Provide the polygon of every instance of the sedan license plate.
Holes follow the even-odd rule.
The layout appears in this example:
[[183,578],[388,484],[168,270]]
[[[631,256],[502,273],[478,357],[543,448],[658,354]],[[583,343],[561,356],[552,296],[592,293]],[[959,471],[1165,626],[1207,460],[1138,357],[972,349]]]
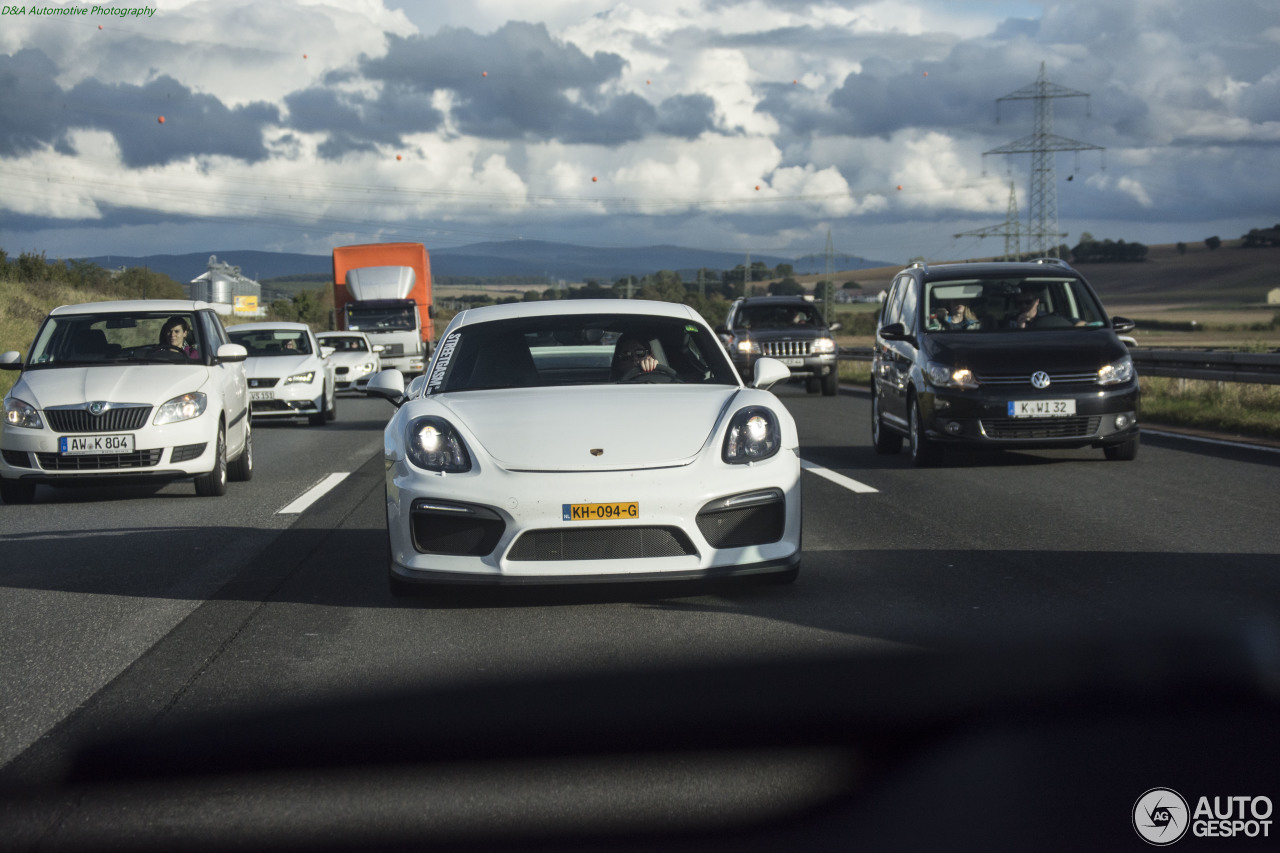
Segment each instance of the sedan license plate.
[[804,359],[791,357],[791,358],[784,357],[775,359],[788,367],[800,367],[804,366]]
[[134,452],[134,437],[131,433],[122,435],[90,435],[64,436],[59,438],[59,452],[64,455],[82,455],[125,454]]
[[616,520],[623,519],[631,520],[639,517],[638,502],[620,502],[618,503],[572,504],[562,504],[562,521]]
[[1064,400],[1050,400],[1012,401],[1008,403],[1008,416],[1014,418],[1068,417],[1076,414],[1075,400],[1071,399]]
[[269,401],[274,399],[274,391],[268,390],[266,391],[250,391],[250,397],[251,401]]

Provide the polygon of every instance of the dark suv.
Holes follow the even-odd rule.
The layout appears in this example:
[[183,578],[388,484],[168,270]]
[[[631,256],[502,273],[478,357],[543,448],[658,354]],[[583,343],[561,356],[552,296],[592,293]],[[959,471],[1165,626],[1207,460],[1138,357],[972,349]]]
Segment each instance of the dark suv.
[[735,300],[730,308],[724,325],[717,328],[735,366],[746,382],[751,381],[756,360],[763,356],[777,359],[789,368],[793,378],[804,378],[810,394],[821,390],[824,395],[835,396],[838,390],[837,350],[832,333],[841,328],[839,323],[827,325],[815,304],[801,297],[750,297]]
[[882,311],[874,349],[872,372],[872,437],[878,453],[897,453],[906,437],[916,466],[937,465],[946,446],[1016,449],[1099,447],[1109,460],[1135,459],[1139,444],[1139,384],[1130,356],[1116,333],[1132,330],[1133,321],[1107,316],[1093,290],[1079,273],[1059,259],[1043,259],[1027,263],[914,264],[896,275]]

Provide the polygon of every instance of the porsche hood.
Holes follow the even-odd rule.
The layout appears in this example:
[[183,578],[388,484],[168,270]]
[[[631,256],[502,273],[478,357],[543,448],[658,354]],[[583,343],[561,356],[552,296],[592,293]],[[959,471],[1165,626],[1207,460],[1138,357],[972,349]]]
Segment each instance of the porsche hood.
[[708,393],[707,387],[640,385],[524,389],[460,392],[435,398],[451,413],[447,417],[501,466],[515,470],[558,471],[593,471],[669,467],[690,464],[712,437],[740,389],[725,385],[722,393]]

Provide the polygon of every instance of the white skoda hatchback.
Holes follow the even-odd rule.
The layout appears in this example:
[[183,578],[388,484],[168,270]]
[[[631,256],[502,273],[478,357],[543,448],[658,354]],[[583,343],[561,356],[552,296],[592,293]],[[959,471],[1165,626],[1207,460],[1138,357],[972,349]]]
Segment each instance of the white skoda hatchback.
[[791,415],[767,387],[790,376],[788,369],[772,358],[759,359],[751,386],[744,386],[714,332],[686,305],[628,300],[569,300],[492,306],[461,312],[451,321],[425,375],[414,380],[406,397],[402,374],[385,370],[369,382],[368,393],[385,397],[399,407],[384,432],[390,589],[400,595],[430,583],[573,583],[762,574],[787,582],[797,576],[801,553],[801,497],[797,431]]
[[22,371],[3,403],[4,420],[0,427],[0,499],[9,504],[32,502],[38,484],[67,485],[190,478],[199,495],[224,495],[228,479],[249,480],[253,466],[244,348],[232,343],[214,309],[202,301],[138,300],[62,306],[51,312],[40,327],[25,364],[19,351],[0,354],[0,369]]

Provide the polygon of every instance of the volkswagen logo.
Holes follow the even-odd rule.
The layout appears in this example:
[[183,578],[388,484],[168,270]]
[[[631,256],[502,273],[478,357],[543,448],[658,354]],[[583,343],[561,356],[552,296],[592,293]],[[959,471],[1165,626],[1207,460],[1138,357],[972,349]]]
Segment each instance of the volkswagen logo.
[[1043,371],[1037,371],[1031,375],[1031,382],[1033,386],[1039,389],[1043,389],[1049,387],[1051,379],[1048,373]]
[[88,404],[88,411],[95,416],[99,416],[105,412],[108,408],[107,402],[95,401]]

